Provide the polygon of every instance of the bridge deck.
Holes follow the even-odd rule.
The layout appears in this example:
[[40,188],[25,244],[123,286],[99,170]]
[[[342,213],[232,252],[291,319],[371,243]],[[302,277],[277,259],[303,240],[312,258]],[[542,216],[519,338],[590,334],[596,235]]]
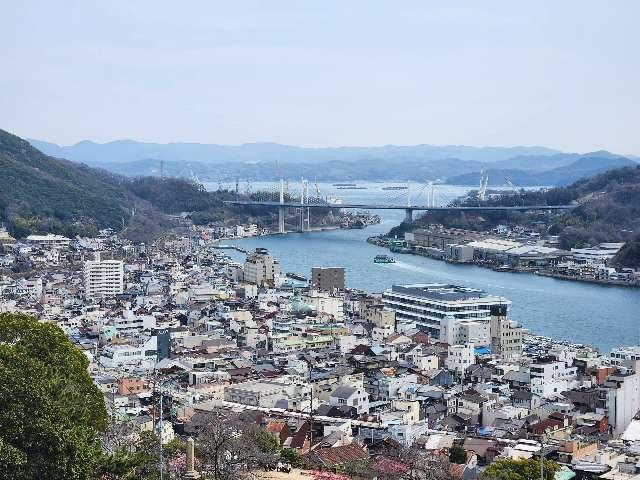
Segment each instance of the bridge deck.
[[543,205],[503,207],[497,206],[455,207],[433,207],[421,205],[396,205],[374,204],[304,204],[289,202],[282,203],[273,201],[235,201],[231,200],[223,203],[232,205],[253,206],[281,207],[294,208],[306,207],[311,208],[331,208],[350,209],[373,210],[377,209],[396,210],[418,210],[441,211],[523,211],[550,210],[568,210],[576,207],[576,205],[557,205],[551,206]]

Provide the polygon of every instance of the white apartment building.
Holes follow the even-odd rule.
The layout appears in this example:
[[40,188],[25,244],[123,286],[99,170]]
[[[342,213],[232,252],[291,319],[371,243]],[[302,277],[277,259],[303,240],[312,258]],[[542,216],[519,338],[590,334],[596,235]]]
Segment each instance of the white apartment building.
[[43,297],[44,290],[42,278],[38,277],[30,279],[20,279],[13,283],[5,286],[4,288],[0,288],[0,291],[5,295],[9,294],[22,297],[29,297],[30,299],[39,301]]
[[124,366],[137,366],[141,368],[150,369],[154,366],[157,360],[157,336],[150,336],[144,343],[136,345],[130,344],[121,344],[104,346],[99,361],[104,367],[118,369]]
[[155,317],[151,315],[136,315],[132,310],[126,310],[122,312],[122,316],[115,317],[110,319],[117,332],[118,337],[123,337],[136,335],[146,330],[148,331],[157,327],[157,321]]
[[84,272],[85,294],[87,298],[93,298],[107,296],[112,296],[123,293],[124,289],[124,265],[122,260],[102,260],[99,253],[97,253],[94,261],[85,261],[84,266]]
[[489,344],[489,323],[492,306],[499,305],[509,306],[510,302],[502,297],[491,296],[482,290],[446,284],[416,284],[412,285],[396,285],[384,292],[382,297],[385,307],[395,312],[397,325],[395,330],[402,332],[414,328],[424,331],[446,344],[473,343],[479,346]]
[[369,397],[363,386],[340,385],[329,395],[329,405],[336,406],[347,406],[355,408],[359,416],[369,412]]
[[255,252],[247,255],[243,270],[243,277],[245,282],[255,284],[259,286],[276,287],[280,274],[280,266],[276,259],[270,255],[266,249],[262,248],[256,248]]
[[610,375],[599,390],[599,397],[598,406],[596,413],[606,414],[615,434],[618,435],[622,434],[629,425],[634,417],[640,409],[640,373],[629,374],[620,373],[618,374]]
[[340,322],[344,321],[344,301],[340,298],[332,296],[325,292],[312,291],[300,298],[302,302],[312,306],[317,315],[326,315],[332,317],[336,322]]
[[408,384],[418,384],[418,379],[416,374],[407,374],[402,376],[384,376],[379,378],[372,386],[375,387],[374,392],[374,396],[376,396],[376,400],[389,401],[396,399],[403,399],[399,393],[402,387]]
[[255,224],[250,224],[244,227],[244,235],[245,237],[254,236],[258,235],[258,226]]
[[395,333],[393,326],[387,326],[389,325],[380,327],[376,326],[372,329],[371,333],[371,337],[373,344],[378,345],[383,344],[385,339]]
[[631,347],[621,347],[613,349],[610,353],[609,360],[610,364],[617,367],[624,367],[638,372],[637,366],[640,361],[640,346],[633,346]]
[[70,244],[70,239],[66,237],[60,235],[50,234],[45,235],[30,235],[26,237],[27,243],[43,248],[67,248]]
[[468,343],[472,343],[478,347],[490,345],[490,325],[486,320],[466,321],[462,322],[458,320],[452,315],[448,315],[441,321],[441,327],[440,340],[449,345],[463,345]]
[[409,352],[404,357],[412,362],[420,371],[435,370],[439,368],[440,364],[439,356],[434,352],[424,350],[422,345],[417,345]]
[[577,367],[568,367],[564,361],[549,361],[547,362],[535,363],[530,366],[531,388],[531,392],[544,398],[548,398],[560,393],[566,392],[572,388],[577,376]]
[[450,345],[448,348],[448,355],[445,362],[446,367],[450,370],[454,371],[459,374],[463,374],[467,368],[475,363],[475,349],[474,344],[468,343],[470,344],[458,345]]
[[241,383],[230,385],[225,387],[224,400],[230,402],[248,405],[270,408],[276,407],[277,402],[284,400],[297,410],[299,406],[293,404],[299,404],[302,399],[310,395],[310,388],[305,385],[297,385],[291,381],[289,377],[280,377],[272,380],[253,380]]

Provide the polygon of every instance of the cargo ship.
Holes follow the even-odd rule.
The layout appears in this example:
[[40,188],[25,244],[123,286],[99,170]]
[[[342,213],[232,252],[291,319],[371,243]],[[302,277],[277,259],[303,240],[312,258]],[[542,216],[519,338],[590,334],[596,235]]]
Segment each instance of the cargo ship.
[[408,188],[408,186],[385,186],[387,187],[383,187],[382,190],[389,191],[403,190],[407,190]]

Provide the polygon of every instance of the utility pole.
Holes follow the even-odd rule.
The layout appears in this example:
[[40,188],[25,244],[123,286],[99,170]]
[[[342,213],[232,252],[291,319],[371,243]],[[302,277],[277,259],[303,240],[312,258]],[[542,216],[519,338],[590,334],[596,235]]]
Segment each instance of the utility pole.
[[311,381],[312,365],[312,361],[309,359],[305,359],[308,368],[307,383],[310,387],[310,399],[309,416],[310,430],[309,434],[310,442],[310,449],[311,451],[313,440],[313,430],[314,426],[313,409],[313,384]]
[[541,444],[540,463],[540,479],[543,480],[544,480],[544,444],[542,440],[541,439]]
[[163,450],[163,435],[164,431],[163,426],[163,387],[168,384],[175,380],[171,378],[166,379],[163,383],[156,378],[154,385],[155,390],[155,385],[159,385],[159,391],[160,395],[159,404],[160,408],[159,417],[159,421],[158,423],[159,429],[159,476],[160,480],[163,480],[164,461]]
[[162,384],[160,387],[160,406],[159,429],[160,430],[159,437],[159,444],[160,449],[159,456],[159,470],[160,480],[163,480],[163,445],[162,441],[163,437],[163,399]]
[[311,367],[309,367],[309,373],[310,395],[310,449],[312,448],[313,438],[314,419],[313,418],[313,385],[310,380],[311,376]]

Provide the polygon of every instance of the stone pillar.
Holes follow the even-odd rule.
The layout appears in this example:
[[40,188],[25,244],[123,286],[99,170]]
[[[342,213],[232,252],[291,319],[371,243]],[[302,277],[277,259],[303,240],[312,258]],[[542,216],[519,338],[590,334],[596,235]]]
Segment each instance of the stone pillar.
[[194,480],[199,479],[200,475],[195,469],[194,444],[193,438],[189,437],[187,441],[186,456],[186,472],[184,478],[188,480]]
[[413,209],[408,208],[406,209],[405,210],[405,218],[404,222],[409,224],[413,222]]

